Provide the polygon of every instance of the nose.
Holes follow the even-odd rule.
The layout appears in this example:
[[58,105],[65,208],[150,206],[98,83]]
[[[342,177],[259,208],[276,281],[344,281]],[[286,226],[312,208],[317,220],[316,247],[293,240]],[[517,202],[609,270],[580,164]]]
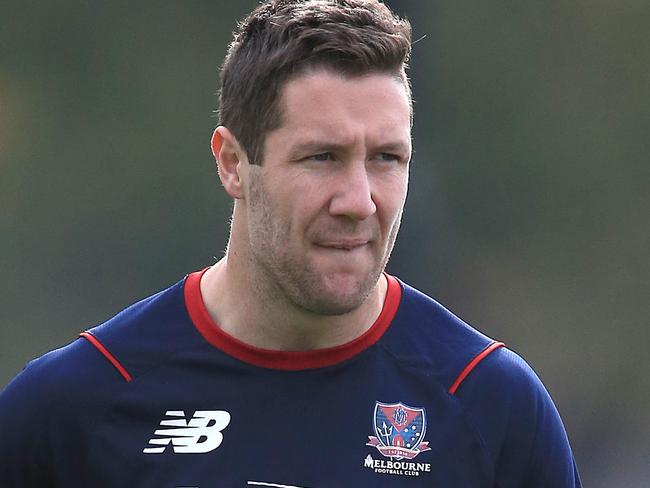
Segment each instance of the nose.
[[335,192],[330,202],[329,210],[331,215],[340,216],[346,216],[354,220],[361,221],[373,215],[376,211],[376,206],[373,197],[371,182],[367,170],[365,163],[351,164],[343,171],[338,175]]

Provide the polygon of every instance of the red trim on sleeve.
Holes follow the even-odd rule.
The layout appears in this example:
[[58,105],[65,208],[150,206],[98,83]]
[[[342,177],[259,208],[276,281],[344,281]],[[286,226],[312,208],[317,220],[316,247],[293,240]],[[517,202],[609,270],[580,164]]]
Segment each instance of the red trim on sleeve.
[[207,342],[229,355],[252,365],[273,369],[292,371],[330,366],[351,358],[376,343],[390,326],[400,304],[402,293],[401,285],[395,277],[385,274],[388,285],[382,311],[372,326],[360,336],[349,342],[335,347],[306,351],[284,351],[264,349],[249,345],[224,332],[211,318],[202,299],[200,288],[200,281],[205,270],[188,275],[184,288],[185,303],[192,322]]
[[451,395],[454,395],[460,385],[477,365],[490,354],[499,348],[504,346],[505,344],[501,342],[492,342],[482,351],[469,362],[460,374],[456,379],[453,384],[448,390]]
[[110,352],[90,331],[86,331],[79,334],[79,336],[84,338],[88,340],[118,371],[124,378],[129,383],[132,379],[131,375],[128,372],[120,363]]

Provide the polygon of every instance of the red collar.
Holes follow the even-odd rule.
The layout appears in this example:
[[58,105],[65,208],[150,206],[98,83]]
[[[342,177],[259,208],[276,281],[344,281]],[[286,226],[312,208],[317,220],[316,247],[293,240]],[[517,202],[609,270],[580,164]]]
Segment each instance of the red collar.
[[307,351],[283,351],[264,349],[249,345],[224,332],[211,318],[205,306],[200,289],[200,280],[207,269],[189,274],[184,285],[185,304],[192,322],[207,342],[231,356],[256,366],[273,369],[292,371],[330,366],[351,358],[376,343],[390,326],[400,304],[402,292],[401,286],[395,277],[385,274],[388,286],[382,311],[372,326],[360,336],[339,346]]

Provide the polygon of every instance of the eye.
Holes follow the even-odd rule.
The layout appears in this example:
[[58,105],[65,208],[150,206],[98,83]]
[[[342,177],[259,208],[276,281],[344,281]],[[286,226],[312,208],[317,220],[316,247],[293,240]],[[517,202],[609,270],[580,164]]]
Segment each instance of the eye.
[[324,153],[315,154],[308,157],[305,159],[308,159],[316,161],[327,161],[332,159],[332,154],[328,152],[324,152]]
[[380,152],[382,153],[378,153],[377,158],[382,161],[387,162],[398,162],[400,161],[400,157],[398,155],[390,153]]

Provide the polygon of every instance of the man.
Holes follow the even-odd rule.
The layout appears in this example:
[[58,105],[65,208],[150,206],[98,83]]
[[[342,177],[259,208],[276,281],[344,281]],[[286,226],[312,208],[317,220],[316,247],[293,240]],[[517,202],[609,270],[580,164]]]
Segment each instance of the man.
[[261,5],[240,25],[222,68],[219,125],[211,143],[223,187],[234,200],[231,233],[225,257],[207,270],[193,273],[170,288],[136,304],[69,345],[33,361],[5,390],[0,401],[0,482],[1,486],[336,487],[422,486],[427,487],[572,487],[580,485],[567,437],[555,407],[534,373],[517,355],[469,327],[430,298],[383,272],[397,234],[407,191],[410,155],[411,95],[405,69],[410,49],[410,26],[375,0],[274,0]]

